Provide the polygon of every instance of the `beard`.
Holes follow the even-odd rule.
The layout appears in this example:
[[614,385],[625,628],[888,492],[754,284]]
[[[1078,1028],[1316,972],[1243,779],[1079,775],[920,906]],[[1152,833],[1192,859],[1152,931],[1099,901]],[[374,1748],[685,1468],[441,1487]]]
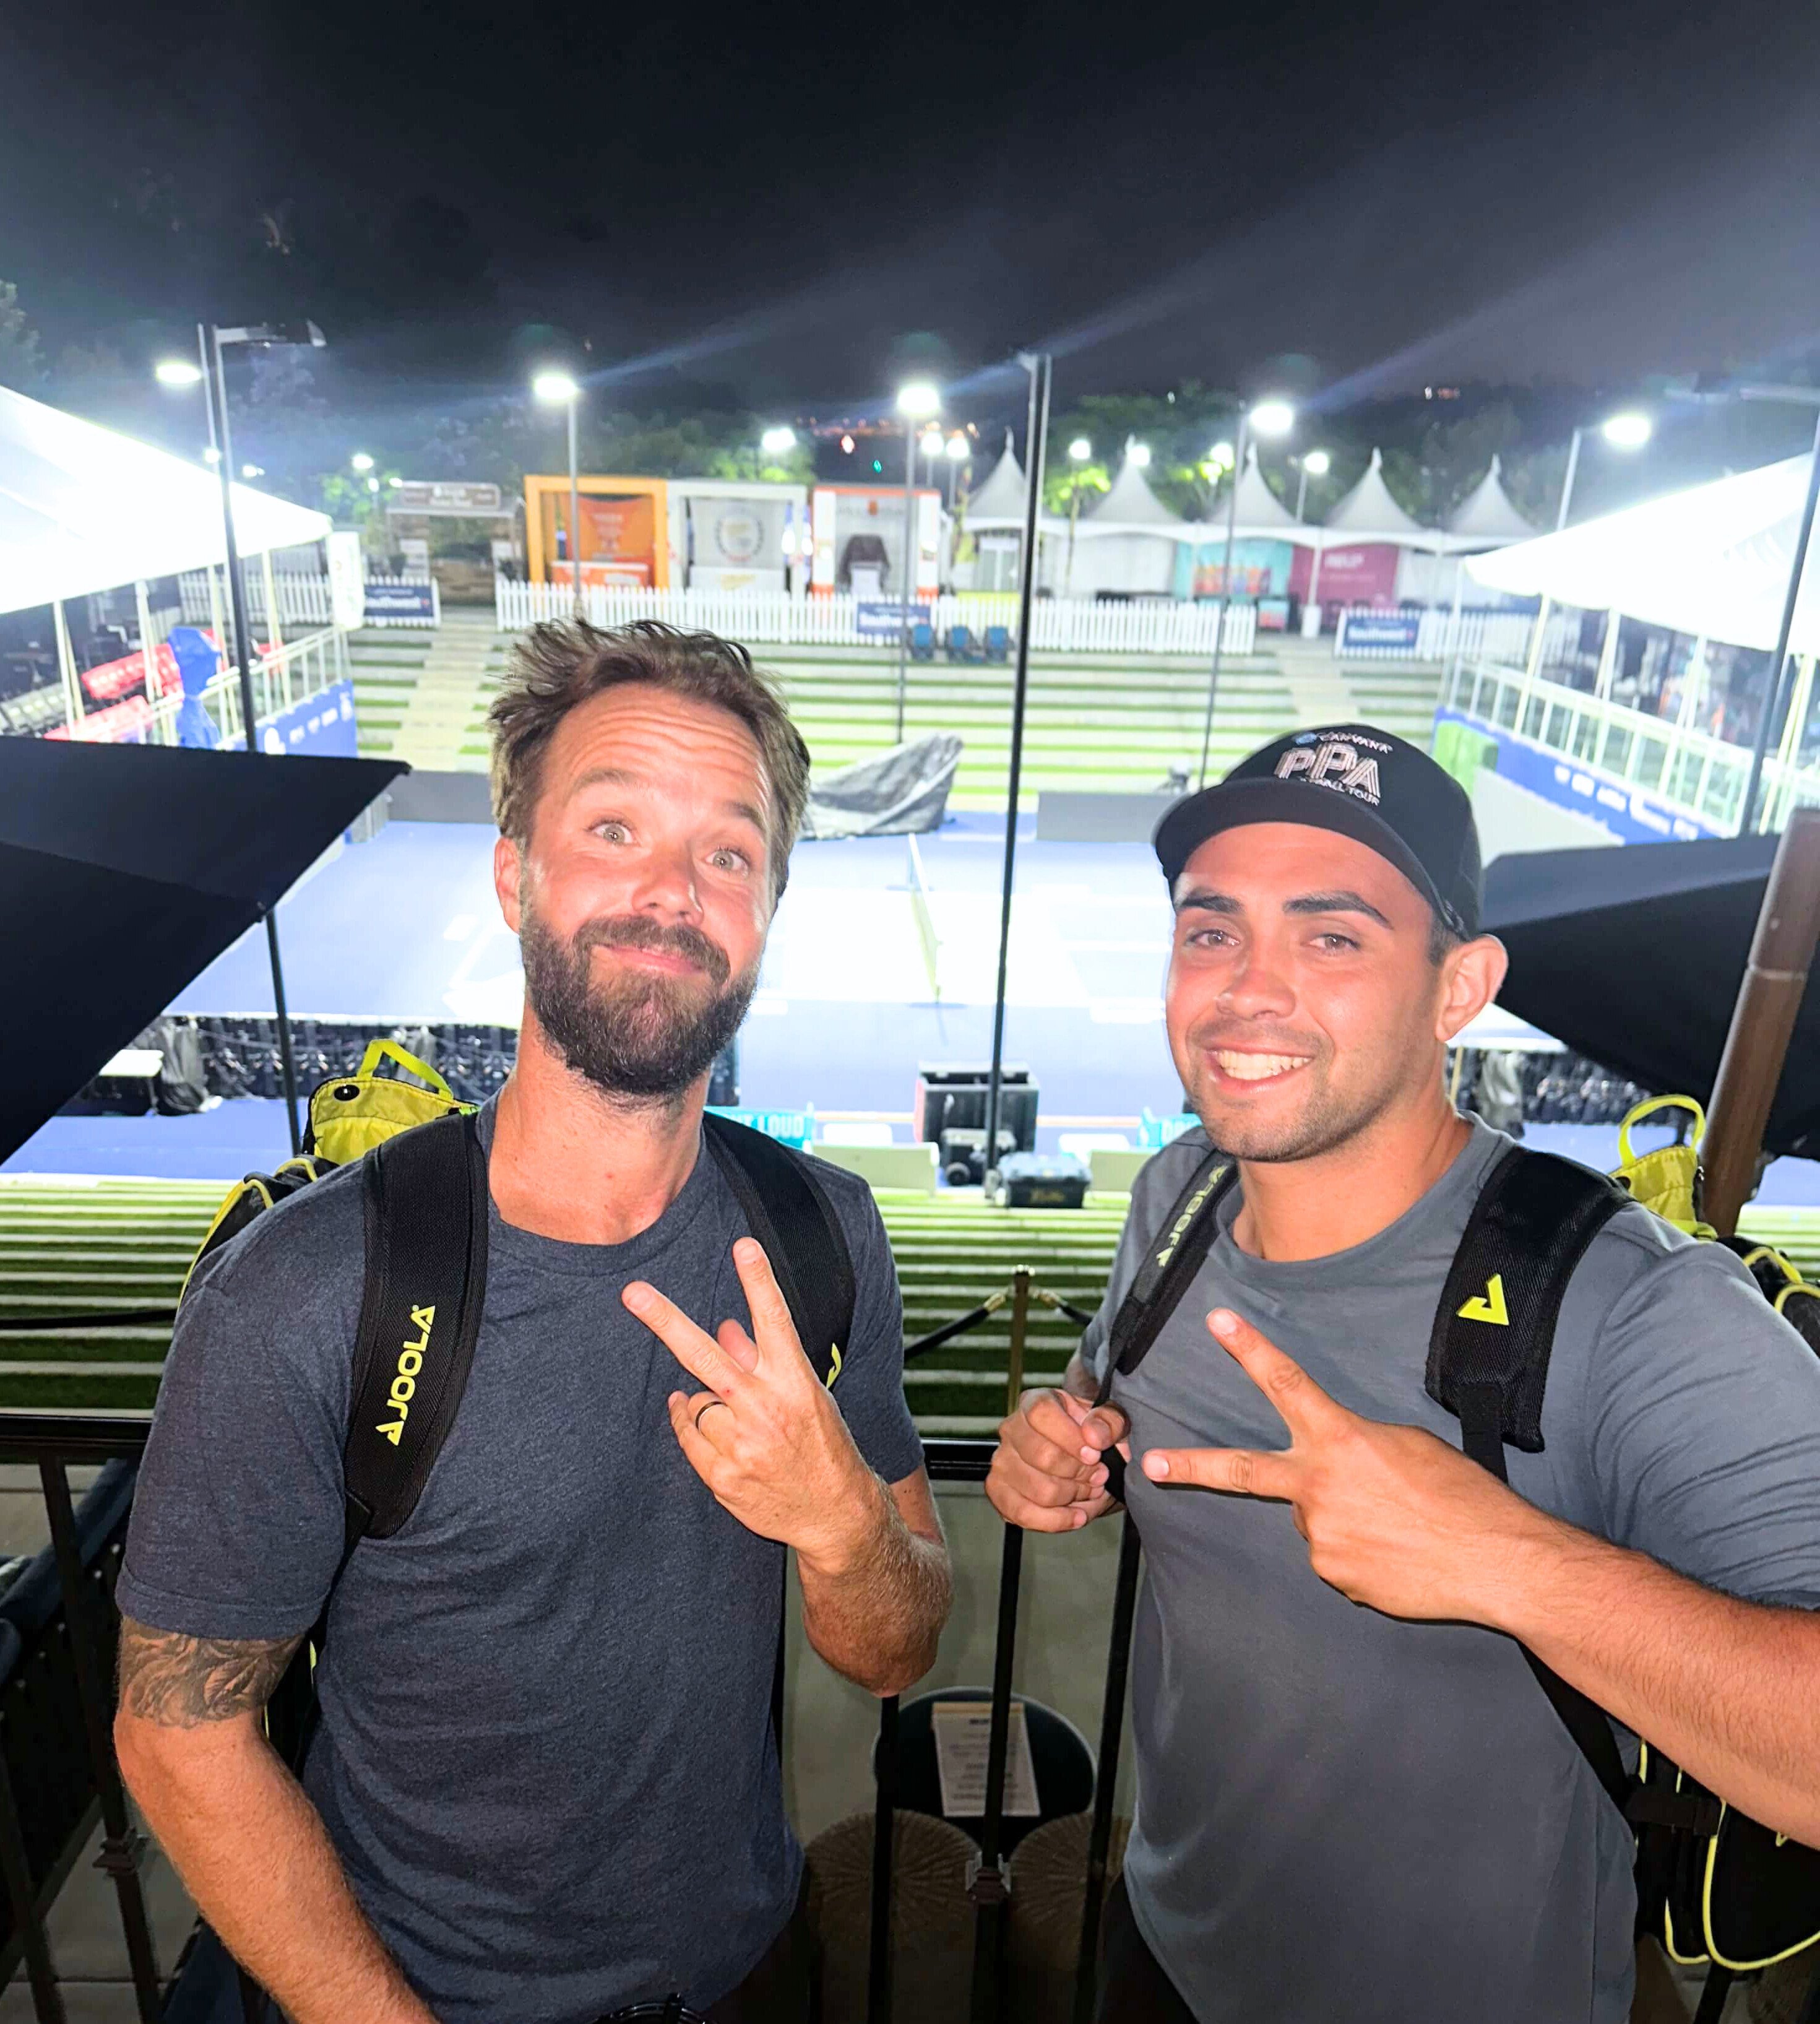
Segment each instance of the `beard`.
[[[676,1099],[705,1072],[739,1028],[757,984],[758,966],[732,977],[726,953],[700,930],[687,926],[666,927],[643,915],[601,918],[587,922],[566,942],[525,907],[520,937],[527,999],[540,1028],[566,1065],[612,1099],[639,1102]],[[626,970],[602,978],[594,973],[591,953],[596,946],[656,950],[680,956],[699,967],[699,979]]]

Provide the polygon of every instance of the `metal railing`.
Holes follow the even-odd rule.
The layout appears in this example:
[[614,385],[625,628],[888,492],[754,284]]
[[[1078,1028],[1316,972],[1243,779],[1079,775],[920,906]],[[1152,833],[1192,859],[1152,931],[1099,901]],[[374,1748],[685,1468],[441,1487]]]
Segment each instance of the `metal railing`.
[[[1440,703],[1494,729],[1509,732],[1621,785],[1646,792],[1708,830],[1728,835],[1736,831],[1752,761],[1749,749],[1719,739],[1686,721],[1668,720],[1489,659],[1463,658],[1443,681]],[[1762,827],[1780,829],[1794,805],[1820,803],[1820,765],[1800,764],[1793,745],[1800,728],[1793,711],[1780,747],[1766,760]]]

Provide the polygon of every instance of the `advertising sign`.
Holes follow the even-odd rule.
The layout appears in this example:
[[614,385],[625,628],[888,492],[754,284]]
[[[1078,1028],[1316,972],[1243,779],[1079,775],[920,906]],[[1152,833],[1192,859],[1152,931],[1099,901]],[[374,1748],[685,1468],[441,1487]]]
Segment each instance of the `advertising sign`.
[[331,685],[271,718],[261,720],[258,734],[260,748],[269,754],[358,757],[353,692],[350,681]]
[[1362,613],[1349,611],[1342,614],[1335,640],[1335,657],[1344,658],[1349,654],[1393,651],[1414,655],[1419,640],[1423,616],[1420,611]]
[[407,480],[390,490],[387,502],[389,512],[456,516],[489,517],[502,514],[501,490],[497,483]]
[[364,585],[363,614],[366,624],[435,625],[438,615],[435,587],[432,582],[390,582],[369,581]]
[[1401,551],[1393,544],[1379,543],[1327,549],[1313,559],[1310,574],[1316,578],[1317,595],[1323,603],[1370,603],[1394,604]]
[[923,607],[914,603],[907,607],[893,600],[861,600],[855,603],[855,629],[864,637],[882,637],[895,640],[907,623],[914,623],[925,615]]
[[364,569],[360,536],[357,531],[332,531],[326,538],[331,623],[339,629],[352,629],[361,625],[364,616]]

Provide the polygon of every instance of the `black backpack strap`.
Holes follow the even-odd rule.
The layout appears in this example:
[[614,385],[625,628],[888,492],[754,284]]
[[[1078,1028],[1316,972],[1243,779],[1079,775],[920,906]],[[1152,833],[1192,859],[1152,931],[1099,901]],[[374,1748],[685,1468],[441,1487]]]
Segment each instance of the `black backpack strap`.
[[741,1207],[753,1235],[763,1245],[785,1299],[805,1354],[824,1384],[832,1388],[849,1346],[857,1296],[855,1275],[845,1234],[829,1197],[814,1173],[814,1158],[716,1113],[705,1112],[702,1121],[707,1146]]
[[365,1278],[344,1456],[348,1552],[363,1538],[391,1537],[411,1516],[458,1412],[474,1356],[485,1296],[489,1199],[485,1154],[474,1116],[449,1116],[405,1131],[375,1147],[364,1158]]
[[[1105,1367],[1094,1402],[1096,1406],[1108,1402],[1115,1375],[1131,1372],[1147,1354],[1200,1270],[1218,1231],[1218,1208],[1239,1179],[1237,1161],[1215,1149],[1202,1160],[1164,1218],[1115,1317],[1108,1336]],[[1123,1501],[1125,1464],[1115,1447],[1103,1456],[1108,1471],[1108,1491],[1115,1500]]]
[[[1463,1451],[1501,1481],[1508,1482],[1504,1445],[1534,1454],[1544,1449],[1540,1417],[1555,1329],[1568,1282],[1595,1234],[1631,1197],[1616,1182],[1557,1157],[1515,1147],[1499,1162],[1478,1198],[1448,1277],[1434,1323],[1426,1378],[1428,1395],[1460,1421]],[[1606,1716],[1593,1701],[1562,1678],[1525,1646],[1519,1646],[1539,1684],[1605,1790],[1621,1811],[1628,1810],[1633,1791]]]

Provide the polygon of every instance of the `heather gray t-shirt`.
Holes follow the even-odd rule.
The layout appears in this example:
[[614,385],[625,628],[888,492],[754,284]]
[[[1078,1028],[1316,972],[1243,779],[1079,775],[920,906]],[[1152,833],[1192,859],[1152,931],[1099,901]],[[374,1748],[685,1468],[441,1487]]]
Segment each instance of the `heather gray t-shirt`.
[[[705,1153],[660,1221],[626,1244],[600,1247],[554,1241],[491,1219],[485,1318],[461,1410],[413,1516],[394,1538],[362,1544],[335,1593],[319,1681],[322,1718],[305,1777],[362,1905],[441,2024],[589,2024],[605,2010],[678,1992],[700,2009],[738,1984],[785,1927],[799,1889],[802,1857],[785,1822],[769,1714],[785,1549],[750,1532],[717,1504],[679,1451],[665,1401],[698,1384],[617,1297],[629,1278],[647,1278],[705,1328],[749,1314],[729,1252],[746,1225],[714,1160]],[[342,1459],[362,1274],[361,1184],[351,1168],[331,1175],[266,1214],[204,1267],[179,1319],[142,1472],[117,1597],[128,1615],[164,1630],[228,1639],[291,1636],[314,1622],[342,1549]],[[889,1245],[866,1185],[831,1165],[820,1175],[844,1226],[859,1284],[855,1326],[833,1393],[866,1461],[888,1483],[914,1473],[922,1454],[903,1396],[900,1300]]]
[[[1131,1676],[1139,1798],[1125,1873],[1138,1927],[1202,2024],[1622,2024],[1631,2002],[1633,1910],[1630,1835],[1508,1638],[1474,1626],[1404,1622],[1353,1604],[1316,1577],[1287,1505],[1155,1485],[1133,1468],[1126,1480],[1146,1553]],[[1543,1417],[1544,1452],[1507,1454],[1512,1486],[1536,1506],[1735,1596],[1820,1607],[1820,1362],[1763,1300],[1730,1252],[1686,1238],[1639,1208],[1624,1208],[1595,1241],[1571,1282],[1560,1314]],[[1267,1263],[1240,1251],[1229,1234],[1236,1196],[1199,1279],[1144,1360],[1114,1391],[1132,1419],[1133,1454],[1158,1446],[1287,1446],[1287,1434],[1270,1404],[1203,1326],[1210,1307],[1228,1304],[1267,1334],[1343,1406],[1379,1421],[1419,1424],[1457,1446],[1459,1426],[1423,1389],[1429,1335],[1445,1276],[1475,1196],[1509,1139],[1478,1124],[1452,1169],[1397,1223],[1356,1248],[1305,1263]],[[1199,1131],[1166,1148],[1141,1173],[1111,1289],[1082,1345],[1093,1362],[1147,1242],[1207,1148]]]

